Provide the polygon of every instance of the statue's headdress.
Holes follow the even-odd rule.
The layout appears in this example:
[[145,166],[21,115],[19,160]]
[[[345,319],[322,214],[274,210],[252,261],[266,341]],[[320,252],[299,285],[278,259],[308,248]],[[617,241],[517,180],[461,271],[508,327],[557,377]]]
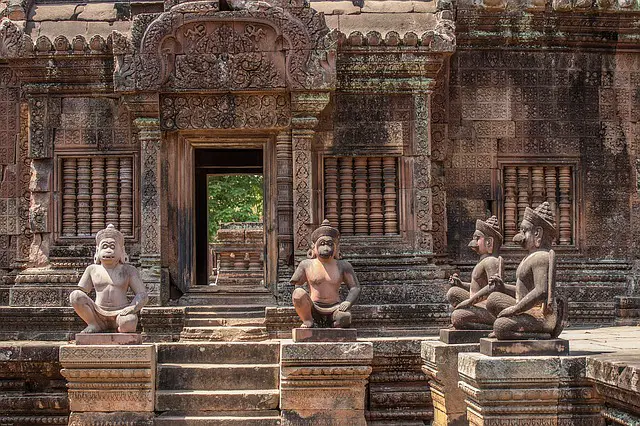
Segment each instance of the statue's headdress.
[[126,263],[130,260],[126,252],[124,244],[124,235],[120,231],[115,228],[113,224],[109,224],[106,228],[100,231],[96,235],[96,251],[94,257],[94,262],[97,264],[101,263],[98,258],[99,246],[101,241],[106,238],[112,238],[119,244],[122,249],[122,257],[120,260],[121,263]]
[[503,238],[497,217],[493,215],[485,221],[478,219],[476,222],[476,229],[480,231],[487,237],[492,237],[494,240],[494,246],[498,247],[503,243]]
[[315,243],[320,237],[325,236],[330,236],[335,240],[340,238],[340,232],[335,228],[331,226],[329,221],[326,218],[322,223],[320,227],[313,231],[311,235],[312,242]]
[[535,210],[528,207],[525,208],[524,216],[523,219],[529,221],[535,226],[541,226],[544,230],[549,231],[551,235],[555,235],[557,231],[555,225],[555,221],[554,214],[550,207],[549,203],[545,201],[536,207]]

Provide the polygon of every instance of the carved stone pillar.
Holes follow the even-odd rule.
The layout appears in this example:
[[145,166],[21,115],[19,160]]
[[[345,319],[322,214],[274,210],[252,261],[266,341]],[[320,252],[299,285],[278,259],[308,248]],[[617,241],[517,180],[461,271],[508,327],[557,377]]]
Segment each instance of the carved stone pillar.
[[278,274],[281,279],[288,280],[292,273],[293,259],[293,201],[292,197],[293,179],[293,165],[292,156],[291,133],[288,131],[283,131],[276,136],[277,186],[277,212],[278,234]]
[[160,197],[161,191],[161,137],[160,124],[158,118],[138,118],[133,121],[138,129],[141,148],[141,252],[140,258],[142,277],[150,296],[149,305],[160,305],[161,277],[161,203]]
[[325,92],[311,93],[307,92],[291,93],[292,107],[292,129],[291,133],[293,152],[293,186],[294,248],[296,255],[304,255],[310,247],[310,236],[311,230],[318,218],[313,217],[313,188],[312,157],[311,146],[315,133],[314,129],[317,123],[317,116],[329,102],[329,93]]
[[283,425],[366,425],[364,413],[367,381],[372,370],[373,346],[371,342],[323,342],[321,343],[283,343],[281,347],[280,402]]
[[424,253],[433,253],[432,220],[431,162],[430,123],[430,91],[420,91],[413,94],[415,128],[413,154],[413,178],[412,199],[414,204],[415,220],[415,240],[417,251]]

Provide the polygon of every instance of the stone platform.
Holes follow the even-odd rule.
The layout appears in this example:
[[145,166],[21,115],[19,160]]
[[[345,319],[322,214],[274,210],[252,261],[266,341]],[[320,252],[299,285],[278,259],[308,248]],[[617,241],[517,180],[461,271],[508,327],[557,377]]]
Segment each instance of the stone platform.
[[569,341],[564,339],[534,340],[498,340],[494,338],[482,338],[480,341],[480,352],[484,355],[495,357],[506,356],[561,356],[569,354]]
[[467,330],[445,329],[441,329],[439,335],[441,342],[448,344],[459,344],[478,343],[481,338],[486,338],[493,330]]
[[142,343],[142,336],[138,333],[79,333],[75,335],[76,341],[76,345],[138,345]]
[[355,342],[357,339],[357,329],[326,328],[296,328],[292,330],[292,338],[293,342]]

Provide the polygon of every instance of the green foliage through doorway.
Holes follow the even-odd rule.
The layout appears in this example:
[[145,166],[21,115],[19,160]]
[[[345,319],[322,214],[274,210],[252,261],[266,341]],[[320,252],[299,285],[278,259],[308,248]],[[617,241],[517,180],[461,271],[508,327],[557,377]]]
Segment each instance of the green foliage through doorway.
[[263,175],[210,175],[207,180],[208,196],[208,222],[209,240],[214,243],[220,224],[228,222],[261,222],[263,214]]

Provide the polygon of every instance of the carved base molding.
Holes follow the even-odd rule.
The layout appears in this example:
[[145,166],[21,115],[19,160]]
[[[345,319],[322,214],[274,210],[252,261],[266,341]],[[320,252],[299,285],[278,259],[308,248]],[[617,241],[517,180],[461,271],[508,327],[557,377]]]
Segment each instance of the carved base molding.
[[630,426],[640,424],[640,400],[637,396],[640,392],[640,384],[638,380],[640,373],[640,354],[637,350],[610,354],[602,354],[587,358],[586,365],[586,375],[594,384],[598,395],[604,399],[605,405],[602,414],[608,425],[617,425]]
[[156,355],[155,345],[109,345],[99,346],[65,345],[60,347],[60,362],[62,366],[61,374],[67,379],[69,405],[72,412],[154,412],[155,390]]
[[458,353],[477,352],[479,348],[479,343],[457,344],[449,344],[438,341],[423,341],[421,346],[422,370],[428,377],[434,413],[432,425],[437,426],[445,426],[449,425],[460,426],[467,424],[466,407],[464,401],[465,395],[458,386],[459,377],[458,372]]
[[372,338],[374,356],[372,366],[373,370],[369,379],[368,409],[365,414],[370,425],[385,425],[392,424],[411,425],[419,425],[430,424],[433,418],[433,413],[430,394],[426,376],[421,370],[420,346],[421,342],[419,338],[409,339]]
[[458,359],[459,386],[466,396],[467,416],[470,426],[529,426],[533,425],[548,426],[569,425],[592,426],[604,426],[604,420],[601,415],[602,401],[585,376],[586,357],[541,356],[537,357],[490,357],[476,353],[462,353]]
[[281,344],[280,405],[283,425],[332,425],[347,424],[357,426],[365,426],[366,422],[364,413],[365,405],[367,380],[372,370],[373,346],[370,342],[352,342],[324,343],[285,343]]

